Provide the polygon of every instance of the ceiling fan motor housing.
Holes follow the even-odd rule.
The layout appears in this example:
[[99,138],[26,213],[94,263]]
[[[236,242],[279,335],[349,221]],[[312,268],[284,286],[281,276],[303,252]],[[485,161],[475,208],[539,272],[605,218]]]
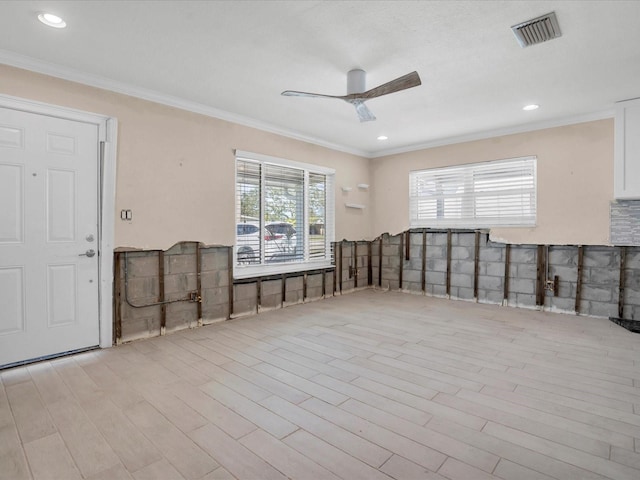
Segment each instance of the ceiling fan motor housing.
[[351,94],[362,93],[366,91],[366,71],[359,69],[354,69],[349,71],[347,77],[347,95]]

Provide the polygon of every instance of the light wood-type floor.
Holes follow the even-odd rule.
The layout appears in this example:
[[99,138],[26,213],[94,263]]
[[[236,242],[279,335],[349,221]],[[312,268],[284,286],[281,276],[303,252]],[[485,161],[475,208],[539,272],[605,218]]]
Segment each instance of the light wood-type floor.
[[109,479],[286,479],[492,479],[640,479],[640,337],[604,320],[369,290],[108,349],[1,372],[0,379],[0,478]]

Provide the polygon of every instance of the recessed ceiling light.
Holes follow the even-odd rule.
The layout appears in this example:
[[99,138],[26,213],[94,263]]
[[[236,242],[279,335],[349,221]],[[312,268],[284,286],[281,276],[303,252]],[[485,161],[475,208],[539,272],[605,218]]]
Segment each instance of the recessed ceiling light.
[[66,28],[66,22],[60,17],[53,14],[47,13],[39,13],[38,16],[38,20],[44,24],[51,27],[58,28]]
[[539,108],[539,105],[535,104],[531,104],[523,107],[523,110],[528,111],[530,111],[535,110]]
[[388,137],[384,135],[381,135],[377,137],[377,140],[382,141],[387,140],[388,138]]

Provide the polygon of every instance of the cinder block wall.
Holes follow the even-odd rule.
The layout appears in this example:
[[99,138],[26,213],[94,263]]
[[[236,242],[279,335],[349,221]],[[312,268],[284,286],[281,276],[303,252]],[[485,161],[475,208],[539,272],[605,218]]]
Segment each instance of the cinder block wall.
[[[600,317],[619,317],[619,307],[623,309],[622,319],[640,320],[640,247],[592,246],[568,246],[508,245],[488,241],[488,234],[473,231],[449,232],[418,231],[414,230],[393,236],[384,235],[372,242],[374,267],[376,274],[378,262],[382,267],[382,274],[373,284],[380,288],[458,299],[530,308],[537,308],[566,313],[576,313]],[[557,276],[557,286],[545,289],[546,280],[555,282]],[[622,277],[621,272],[621,255],[624,250],[625,256]],[[580,255],[582,249],[582,260],[579,273]],[[623,283],[622,294],[620,287],[621,277]]]
[[[234,282],[230,269],[232,248],[222,246],[204,247],[194,242],[182,242],[166,251],[118,251],[115,255],[114,321],[114,344],[162,335],[178,330],[200,326],[242,316],[333,296],[335,291],[333,269],[317,272],[290,274],[276,278],[252,279]],[[348,269],[350,262],[348,249],[344,249],[345,259],[342,263],[346,292],[354,289],[354,273]]]
[[[183,242],[166,251],[122,251],[115,254],[114,342],[118,343],[161,335],[170,332],[325,298],[371,287],[455,299],[604,317],[618,317],[640,321],[640,247],[508,245],[489,241],[486,233],[471,231],[448,231],[415,230],[396,235],[385,234],[370,242],[344,240],[334,244],[334,269],[234,281],[230,270],[232,248],[221,246],[204,247],[194,242]],[[549,290],[544,287],[548,280],[556,284]]]

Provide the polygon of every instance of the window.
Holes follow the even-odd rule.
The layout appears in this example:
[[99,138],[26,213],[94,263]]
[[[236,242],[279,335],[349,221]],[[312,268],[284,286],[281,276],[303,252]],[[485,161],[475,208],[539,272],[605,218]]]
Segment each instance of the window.
[[536,157],[519,158],[416,171],[410,172],[410,227],[480,228],[502,226],[534,226],[536,221]]
[[331,244],[334,239],[334,170],[322,167],[285,160],[252,153],[236,151],[236,236],[234,277],[239,278],[329,267],[332,259]]

